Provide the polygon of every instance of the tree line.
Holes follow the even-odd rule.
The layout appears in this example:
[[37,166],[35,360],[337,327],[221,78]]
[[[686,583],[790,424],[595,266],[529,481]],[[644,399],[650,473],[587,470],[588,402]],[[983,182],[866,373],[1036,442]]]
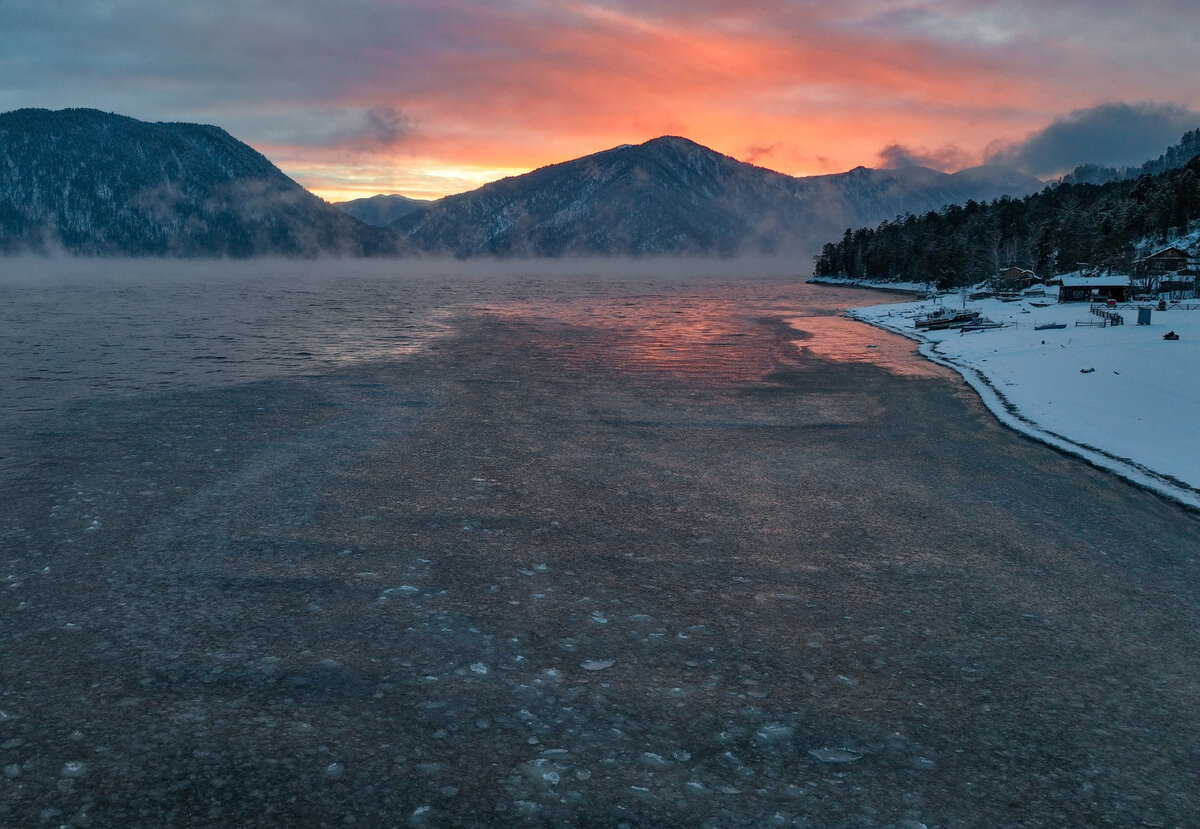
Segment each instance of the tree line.
[[826,244],[815,262],[814,274],[881,281],[935,282],[942,289],[974,284],[994,276],[1003,268],[1015,265],[1048,277],[1088,266],[1129,273],[1144,243],[1161,244],[1186,231],[1190,222],[1200,219],[1200,155],[1194,155],[1180,166],[1155,174],[1144,172],[1132,178],[1099,184],[1064,181],[1024,198],[1003,197],[993,202],[952,205],[918,216],[911,213],[873,228],[847,229],[840,241]]

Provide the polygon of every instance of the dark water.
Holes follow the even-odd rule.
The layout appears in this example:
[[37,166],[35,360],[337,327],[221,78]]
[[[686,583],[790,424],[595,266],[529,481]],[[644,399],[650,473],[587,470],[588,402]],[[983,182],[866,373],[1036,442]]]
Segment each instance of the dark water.
[[486,313],[536,323],[549,320],[602,330],[624,329],[636,335],[635,351],[623,356],[652,365],[700,366],[737,342],[725,340],[720,322],[731,314],[813,315],[827,317],[813,346],[838,359],[873,361],[899,371],[925,371],[924,364],[909,358],[911,349],[839,318],[839,311],[862,296],[812,288],[793,280],[588,277],[370,275],[311,265],[294,274],[282,266],[235,277],[221,276],[220,265],[195,264],[183,275],[139,271],[132,275],[75,275],[0,279],[0,420],[56,410],[73,401],[105,397],[124,397],[323,373],[357,362],[403,359],[421,351],[452,331],[455,316]]
[[910,343],[838,317],[841,306],[882,297],[767,280],[328,275],[148,280],[4,287],[4,461],[0,483],[0,826],[796,826],[800,827],[1189,826],[1200,811],[1200,560],[1200,524],[1193,515],[999,427],[957,378],[914,357]]

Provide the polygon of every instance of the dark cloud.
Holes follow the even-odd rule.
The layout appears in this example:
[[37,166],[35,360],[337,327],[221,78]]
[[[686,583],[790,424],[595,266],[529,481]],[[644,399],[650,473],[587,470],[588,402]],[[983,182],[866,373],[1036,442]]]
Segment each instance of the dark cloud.
[[385,106],[368,109],[364,114],[362,129],[352,137],[350,143],[359,148],[369,150],[384,150],[393,148],[405,140],[412,131],[411,121],[405,114],[394,108]]
[[991,149],[986,161],[1010,165],[1041,178],[1060,175],[1086,163],[1115,167],[1136,166],[1157,157],[1169,146],[1177,142],[1184,132],[1200,127],[1200,112],[1172,105],[1144,103],[1140,104],[1112,103],[1073,112],[1012,146]]
[[895,169],[910,166],[921,166],[946,171],[956,171],[970,164],[970,156],[955,145],[948,145],[932,150],[911,147],[897,143],[891,143],[878,152],[882,168]]

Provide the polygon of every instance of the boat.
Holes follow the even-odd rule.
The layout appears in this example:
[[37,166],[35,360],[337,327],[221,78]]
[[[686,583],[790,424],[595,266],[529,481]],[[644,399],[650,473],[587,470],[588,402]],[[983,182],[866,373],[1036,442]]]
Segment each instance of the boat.
[[994,296],[1002,302],[1012,302],[1019,301],[1024,298],[1020,294],[1004,293],[998,293]]
[[980,315],[980,311],[972,309],[964,309],[957,311],[951,309],[943,308],[923,317],[919,317],[913,321],[917,329],[936,330],[961,327],[976,320]]
[[1046,302],[1031,302],[1027,303],[1033,307],[1043,308],[1045,307],[1049,307],[1054,303]]
[[1004,323],[996,322],[985,317],[981,317],[960,327],[963,333],[969,332],[994,329],[1004,327]]
[[1054,323],[1035,324],[1034,329],[1035,330],[1065,329],[1067,327],[1065,323],[1052,322]]

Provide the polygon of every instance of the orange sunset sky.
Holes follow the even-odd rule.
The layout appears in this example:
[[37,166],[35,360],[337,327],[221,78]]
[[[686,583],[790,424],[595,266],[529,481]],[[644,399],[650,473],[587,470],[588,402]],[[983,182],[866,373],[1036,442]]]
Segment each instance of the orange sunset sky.
[[838,172],[855,167],[919,163],[947,170],[999,160],[1046,178],[1082,163],[1133,164],[1155,155],[1199,122],[1200,51],[1195,48],[1200,6],[1192,0],[1136,3],[1084,0],[777,2],[711,0],[440,2],[265,0],[247,4],[223,0],[185,5],[149,0],[65,1],[53,4],[0,4],[6,43],[0,54],[0,108],[89,106],[142,119],[215,123],[258,149],[297,181],[331,201],[392,192],[425,199],[471,189],[502,176],[664,134],[679,134],[736,158],[798,176]]

